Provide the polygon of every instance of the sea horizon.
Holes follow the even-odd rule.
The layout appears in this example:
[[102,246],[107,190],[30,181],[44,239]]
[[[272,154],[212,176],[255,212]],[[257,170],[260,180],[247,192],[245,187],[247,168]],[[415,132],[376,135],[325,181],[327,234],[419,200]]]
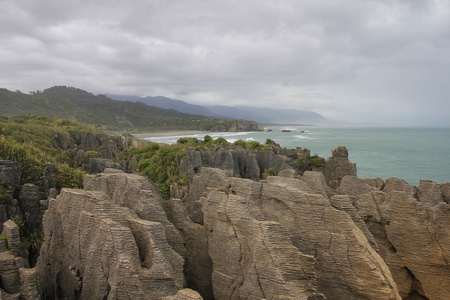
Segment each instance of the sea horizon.
[[181,137],[194,137],[200,139],[207,135],[213,138],[224,137],[230,144],[240,139],[263,143],[269,138],[283,147],[294,149],[298,147],[310,149],[312,155],[316,154],[326,159],[331,156],[331,151],[339,146],[345,146],[349,151],[349,160],[356,164],[358,178],[375,178],[380,177],[384,180],[391,177],[401,178],[410,184],[418,185],[421,179],[432,180],[438,183],[450,183],[450,164],[444,163],[450,161],[450,127],[419,127],[399,126],[395,127],[387,126],[362,126],[350,125],[329,127],[325,126],[289,124],[260,124],[264,131],[240,132],[202,132],[161,136],[156,136],[151,133],[147,136],[141,135],[143,139],[160,143],[174,144]]

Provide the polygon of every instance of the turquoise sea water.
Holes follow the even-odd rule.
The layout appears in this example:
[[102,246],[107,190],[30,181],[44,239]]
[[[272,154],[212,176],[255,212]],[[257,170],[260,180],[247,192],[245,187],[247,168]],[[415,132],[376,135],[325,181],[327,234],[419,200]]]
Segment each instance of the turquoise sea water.
[[[249,141],[253,140],[263,143],[268,139],[272,139],[283,147],[291,148],[300,147],[310,149],[312,154],[317,154],[322,157],[327,158],[331,156],[331,150],[339,146],[346,146],[349,152],[349,159],[356,163],[359,178],[371,178],[380,177],[384,179],[391,177],[399,177],[411,184],[417,185],[421,179],[430,179],[440,183],[450,182],[450,128],[366,128],[346,127],[330,128],[311,126],[281,126],[267,125],[264,132],[226,133],[208,133],[211,137],[216,138],[220,136],[231,142],[241,139]],[[168,137],[149,137],[145,139],[157,142],[174,143],[180,136],[172,136]],[[191,135],[202,140],[204,134]],[[291,132],[281,132],[286,128]]]

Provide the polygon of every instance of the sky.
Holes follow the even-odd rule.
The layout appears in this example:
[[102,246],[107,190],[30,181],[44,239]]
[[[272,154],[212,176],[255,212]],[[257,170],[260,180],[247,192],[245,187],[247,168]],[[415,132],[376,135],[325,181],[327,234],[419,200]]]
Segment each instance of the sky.
[[144,96],[164,96],[200,105],[246,105],[316,111],[328,118],[360,124],[376,124],[400,126],[450,126],[450,0],[318,0],[314,1],[294,0],[135,0],[131,1],[99,0],[0,0],[0,88],[27,93],[59,85],[76,87],[95,94],[105,93]]

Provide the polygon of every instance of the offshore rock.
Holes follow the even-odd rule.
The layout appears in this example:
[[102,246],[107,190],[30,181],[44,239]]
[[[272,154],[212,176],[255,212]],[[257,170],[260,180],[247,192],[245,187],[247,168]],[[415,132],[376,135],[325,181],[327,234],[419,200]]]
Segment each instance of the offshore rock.
[[109,173],[85,176],[85,190],[63,189],[56,199],[51,199],[43,220],[44,239],[37,265],[42,296],[46,299],[60,298],[75,299],[155,299],[176,294],[184,286],[183,265],[184,260],[180,252],[184,254],[183,240],[173,225],[168,221],[162,206],[162,198],[151,182],[140,176],[107,169]]

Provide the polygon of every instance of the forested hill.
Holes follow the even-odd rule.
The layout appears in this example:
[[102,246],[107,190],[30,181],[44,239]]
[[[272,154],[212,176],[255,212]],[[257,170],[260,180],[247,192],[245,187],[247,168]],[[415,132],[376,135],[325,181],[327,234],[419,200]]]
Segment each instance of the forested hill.
[[59,86],[50,88],[40,92],[25,94],[18,91],[14,92],[4,89],[0,89],[0,115],[13,116],[30,114],[42,116],[74,120],[81,123],[93,125],[99,128],[107,130],[144,131],[177,130],[240,131],[258,130],[257,122],[247,121],[225,120],[187,114],[176,111],[149,106],[143,103],[124,101],[115,101],[103,95],[94,95],[86,91],[71,87]]

